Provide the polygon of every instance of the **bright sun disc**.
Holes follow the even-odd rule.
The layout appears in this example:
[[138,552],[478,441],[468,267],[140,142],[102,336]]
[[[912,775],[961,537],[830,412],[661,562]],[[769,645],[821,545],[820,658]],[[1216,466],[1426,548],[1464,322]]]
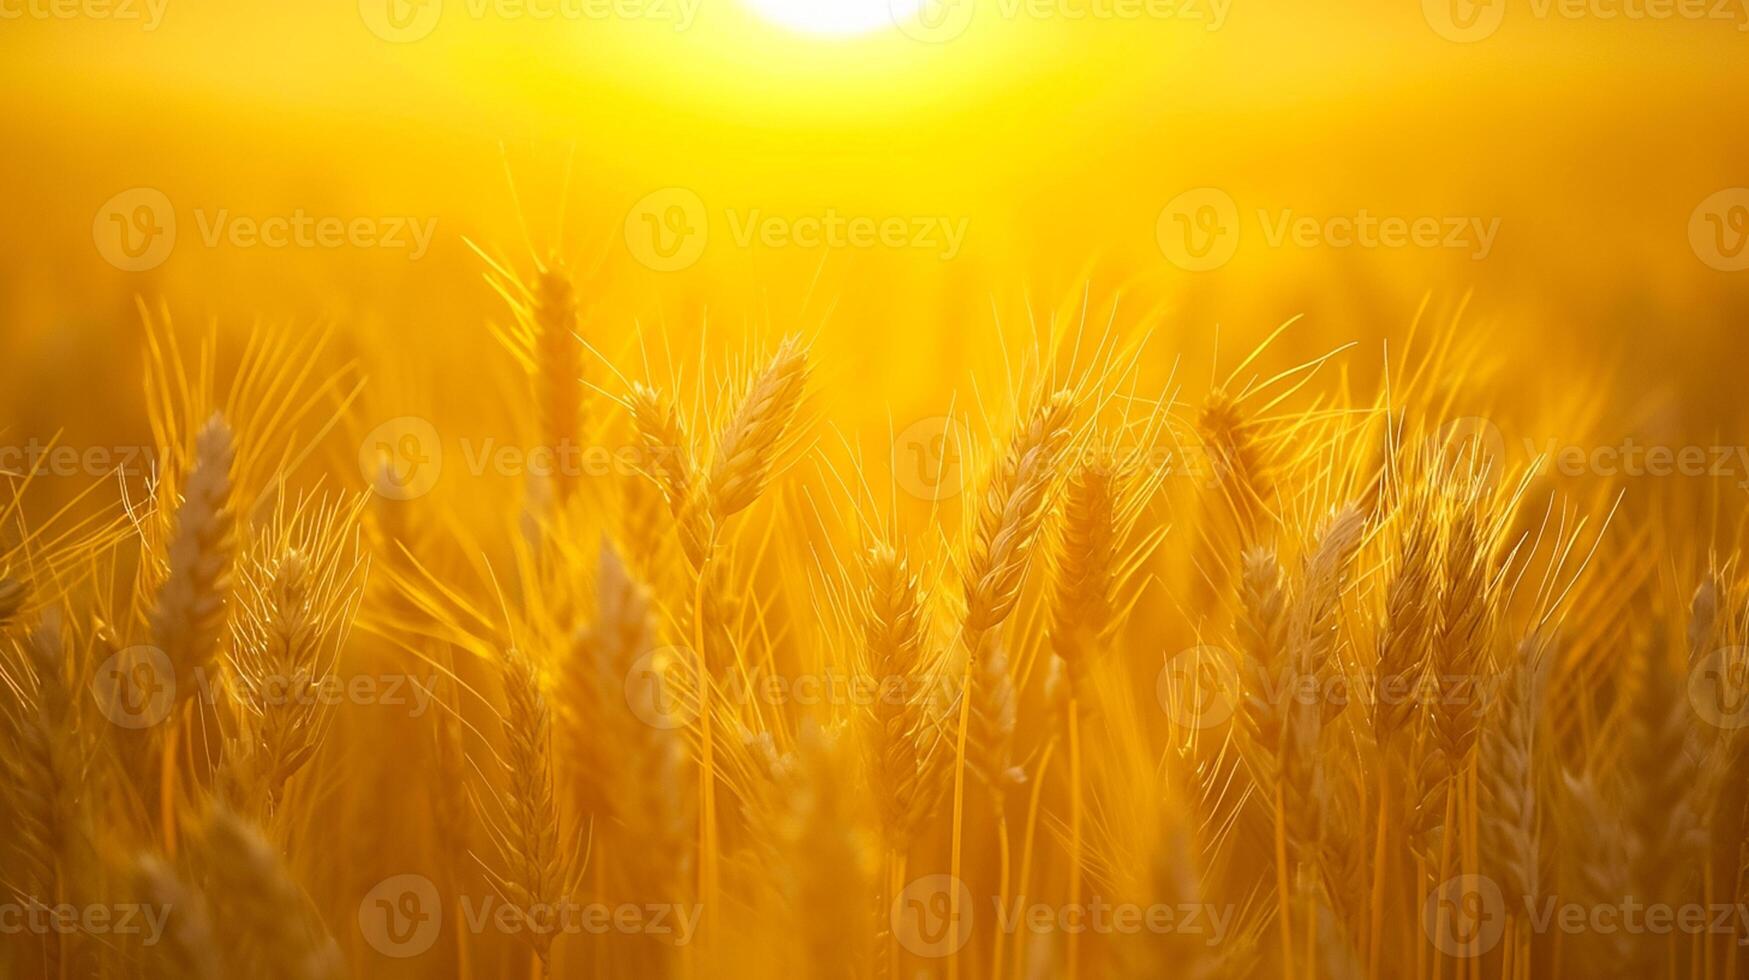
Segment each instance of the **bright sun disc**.
[[865,33],[896,25],[915,16],[926,0],[748,0],[749,4],[767,19],[792,29],[813,34],[845,36]]

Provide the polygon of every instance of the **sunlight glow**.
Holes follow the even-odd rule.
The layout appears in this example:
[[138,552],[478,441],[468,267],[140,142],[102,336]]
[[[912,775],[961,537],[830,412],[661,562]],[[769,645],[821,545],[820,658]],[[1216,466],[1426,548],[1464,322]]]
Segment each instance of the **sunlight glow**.
[[818,35],[847,36],[867,33],[894,26],[915,16],[927,0],[747,0],[751,7],[769,20],[794,30]]

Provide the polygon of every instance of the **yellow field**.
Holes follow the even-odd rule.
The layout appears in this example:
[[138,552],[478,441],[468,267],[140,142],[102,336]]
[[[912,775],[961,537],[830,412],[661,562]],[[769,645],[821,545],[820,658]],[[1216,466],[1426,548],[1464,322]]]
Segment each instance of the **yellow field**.
[[1749,7],[1741,0],[1361,0],[1324,6],[1241,0],[401,0],[272,5],[191,0],[0,0],[7,212],[0,224],[0,789],[0,976],[53,978],[612,977],[1737,977],[1749,938],[1749,587],[1741,580],[1749,423],[1739,392],[1749,294]]

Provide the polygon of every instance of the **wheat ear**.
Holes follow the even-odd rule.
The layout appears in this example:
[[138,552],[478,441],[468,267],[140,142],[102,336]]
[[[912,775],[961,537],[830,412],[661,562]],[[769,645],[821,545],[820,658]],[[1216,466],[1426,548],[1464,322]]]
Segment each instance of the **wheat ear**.
[[924,599],[919,581],[905,557],[889,544],[881,543],[869,549],[864,562],[868,598],[864,626],[864,649],[877,689],[870,732],[875,785],[882,825],[892,848],[902,853],[937,801],[939,788],[931,783],[939,737],[928,713],[925,652]]
[[[632,713],[622,692],[627,678],[639,667],[639,661],[656,650],[656,623],[648,591],[631,576],[616,552],[604,543],[598,560],[596,617],[584,640],[590,663],[574,665],[577,670],[594,670],[602,686],[618,695],[600,700],[599,728],[583,735],[615,748],[617,758],[603,761],[607,806],[631,852],[644,856],[635,866],[648,876],[637,884],[664,900],[675,899],[686,876],[693,833],[688,821],[690,796],[684,774],[685,748],[680,731],[659,726]],[[666,678],[653,670],[649,682],[658,687],[650,693],[653,705],[667,703]]]
[[799,407],[808,372],[806,352],[798,336],[785,337],[763,371],[751,380],[746,394],[721,431],[707,482],[711,513],[720,521],[750,506],[763,491],[768,481],[779,446]]
[[341,974],[338,951],[311,911],[308,899],[258,830],[232,811],[215,804],[208,817],[201,841],[219,933],[225,938],[228,976],[252,976],[286,980],[332,980]]
[[1236,398],[1223,389],[1215,389],[1209,396],[1198,418],[1198,424],[1220,487],[1239,524],[1242,545],[1252,543],[1274,490],[1265,464],[1254,422],[1247,417]]
[[267,622],[260,638],[262,650],[248,658],[249,669],[241,671],[251,713],[245,794],[257,802],[260,814],[272,813],[277,807],[286,784],[310,759],[318,745],[317,714],[318,624],[312,602],[309,564],[302,554],[292,548],[274,564],[266,600]]
[[[502,865],[492,876],[512,904],[532,915],[540,908],[551,910],[567,880],[560,848],[560,825],[553,773],[550,711],[536,664],[527,654],[512,646],[504,655],[501,674],[506,704],[501,724],[506,743],[503,761],[506,783],[498,797],[495,812],[481,812],[480,817],[490,828]],[[533,922],[522,936],[545,971],[548,964],[554,933],[549,922]]]
[[576,299],[571,281],[565,273],[552,267],[540,271],[534,290],[532,313],[534,334],[535,381],[542,443],[554,454],[554,489],[561,505],[575,494],[581,474],[565,462],[569,454],[579,451],[582,404],[582,352],[576,336],[578,323]]
[[[71,853],[76,827],[76,799],[81,781],[70,715],[72,700],[64,670],[64,648],[58,617],[50,613],[23,643],[29,677],[18,699],[10,704],[7,719],[12,749],[5,757],[9,809],[14,822],[12,852],[20,867],[14,888],[26,903],[53,906],[63,899],[70,875]],[[52,934],[41,942],[45,975],[58,976],[62,960],[63,940]]]
[[1400,534],[1396,569],[1386,591],[1386,605],[1374,681],[1373,725],[1376,741],[1383,747],[1413,719],[1417,704],[1415,695],[1429,657],[1435,628],[1438,528],[1427,502],[1419,495],[1400,511],[1405,525]]
[[1502,888],[1509,907],[1524,907],[1524,901],[1536,902],[1542,894],[1542,817],[1538,803],[1537,736],[1540,722],[1542,669],[1541,649],[1533,639],[1524,642],[1507,678],[1503,693],[1485,721],[1479,745],[1479,828],[1482,855],[1491,875]]
[[1067,481],[1055,571],[1050,636],[1051,648],[1064,665],[1071,697],[1077,700],[1087,674],[1089,658],[1096,654],[1113,627],[1113,594],[1116,583],[1118,556],[1118,469],[1108,453],[1095,447],[1072,471]]
[[137,861],[134,871],[137,892],[148,907],[165,913],[164,930],[158,941],[146,954],[146,975],[154,980],[220,980],[221,956],[204,896],[181,881],[167,864],[155,857],[146,855]]
[[964,569],[964,585],[967,608],[963,622],[967,650],[976,653],[981,635],[1002,623],[1014,609],[1035,542],[1047,512],[1059,462],[1070,441],[1071,394],[1060,390],[1029,413],[1025,425],[1016,433],[988,481]]
[[632,419],[648,459],[645,470],[661,491],[676,522],[683,552],[695,569],[703,566],[714,536],[713,524],[708,508],[703,506],[702,491],[694,466],[690,440],[676,409],[660,392],[641,383],[634,383],[630,401]]
[[230,429],[216,414],[197,437],[194,463],[186,482],[167,551],[168,575],[158,591],[150,622],[154,642],[166,655],[176,675],[176,696],[179,704],[191,699],[198,689],[193,675],[213,661],[224,626],[236,551],[235,525],[231,497],[231,471],[235,454]]

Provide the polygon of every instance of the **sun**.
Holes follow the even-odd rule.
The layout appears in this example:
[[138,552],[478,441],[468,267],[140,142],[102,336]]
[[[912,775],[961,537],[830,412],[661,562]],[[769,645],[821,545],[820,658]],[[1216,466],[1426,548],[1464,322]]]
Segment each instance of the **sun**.
[[915,16],[928,0],[747,0],[749,5],[769,20],[797,31],[824,36],[849,36],[867,33],[894,26]]

